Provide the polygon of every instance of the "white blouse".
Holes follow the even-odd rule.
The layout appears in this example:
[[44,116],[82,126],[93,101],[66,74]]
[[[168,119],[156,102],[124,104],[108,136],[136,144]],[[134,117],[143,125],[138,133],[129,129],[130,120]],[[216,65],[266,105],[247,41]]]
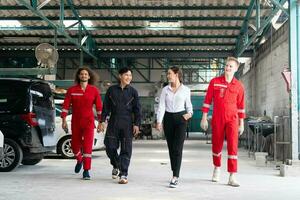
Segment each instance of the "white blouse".
[[185,110],[192,115],[193,113],[193,109],[191,101],[191,94],[190,89],[182,84],[181,84],[175,93],[172,90],[171,86],[169,85],[168,85],[163,88],[160,96],[159,105],[157,112],[157,121],[158,123],[162,123],[165,112],[166,111],[172,113],[180,112]]

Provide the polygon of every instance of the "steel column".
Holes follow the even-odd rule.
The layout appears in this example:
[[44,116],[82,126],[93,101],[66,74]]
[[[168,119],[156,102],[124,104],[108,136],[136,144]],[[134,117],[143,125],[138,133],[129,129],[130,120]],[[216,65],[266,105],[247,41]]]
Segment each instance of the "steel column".
[[300,50],[300,18],[299,16],[300,12],[300,8],[299,1],[295,0],[290,0],[289,16],[289,25],[290,30],[289,34],[289,42],[290,52],[289,56],[291,75],[291,92],[290,96],[291,104],[291,113],[290,111],[291,119],[291,124],[292,146],[292,160],[296,160],[300,159],[299,156],[299,148],[300,150],[299,143],[300,145],[299,126],[300,94],[300,56],[299,58]]

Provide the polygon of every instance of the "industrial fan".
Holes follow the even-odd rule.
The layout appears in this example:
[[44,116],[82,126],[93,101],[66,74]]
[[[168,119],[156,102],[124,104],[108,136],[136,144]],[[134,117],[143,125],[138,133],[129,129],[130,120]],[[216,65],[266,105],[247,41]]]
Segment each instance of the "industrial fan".
[[35,50],[35,56],[38,61],[38,67],[49,68],[54,68],[58,60],[58,53],[56,49],[51,45],[47,43],[42,43],[37,46]]

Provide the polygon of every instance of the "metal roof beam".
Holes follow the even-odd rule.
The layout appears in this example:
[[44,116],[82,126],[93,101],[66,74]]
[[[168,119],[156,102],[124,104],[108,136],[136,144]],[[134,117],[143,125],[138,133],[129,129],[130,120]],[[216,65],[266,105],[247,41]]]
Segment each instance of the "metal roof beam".
[[41,75],[52,74],[56,74],[56,68],[25,68],[19,67],[21,68],[0,68],[0,76],[18,75]]
[[[179,27],[168,27],[168,30],[239,30],[242,28],[239,26],[183,26]],[[86,30],[90,31],[101,30],[152,30],[148,28],[150,27],[144,26],[95,26],[89,27],[85,26]],[[9,31],[17,31],[36,30],[52,30],[53,28],[54,27],[46,26],[24,26],[20,27],[0,27],[0,30]],[[69,30],[76,31],[79,29],[72,27],[67,29]],[[161,27],[162,31],[165,27]]]
[[279,1],[275,0],[270,0],[272,3],[273,4],[281,10],[288,16],[289,16],[289,14],[288,10],[283,7],[283,3],[282,6]]
[[[236,56],[238,57],[241,56],[244,51],[254,42],[258,35],[259,36],[260,36],[264,30],[269,24],[274,16],[275,16],[279,9],[279,8],[277,5],[276,8],[275,7],[266,19],[265,19],[263,24],[261,24],[260,28],[252,35],[250,39],[246,39],[248,40],[242,42],[240,41],[239,40],[240,44],[241,45],[237,45],[235,55]],[[288,0],[281,0],[280,3],[282,5]]]
[[[152,52],[146,51],[99,51],[99,58],[111,58],[109,57],[118,58],[197,58],[201,57],[210,58],[222,58],[234,55],[234,51],[228,50],[223,50],[219,51],[215,50],[217,51],[150,51]],[[251,51],[247,51],[243,53],[243,57],[251,57],[253,52]]]
[[[249,6],[245,5],[235,5],[237,6],[221,5],[218,6],[214,5],[201,5],[197,6],[195,5],[187,6],[189,5],[181,6],[176,5],[174,6],[170,5],[166,6],[165,5],[153,6],[94,6],[86,5],[88,6],[80,5],[74,5],[75,10],[247,10]],[[0,6],[0,10],[26,10],[26,6],[11,6],[7,5],[9,6]],[[42,9],[45,10],[55,10],[59,9],[59,6],[46,6]],[[68,6],[65,7],[66,11],[72,9]],[[269,7],[265,7],[263,8],[267,8]]]
[[[233,50],[209,50],[211,51],[205,50],[180,50],[176,51],[168,50],[159,50],[143,51],[139,50],[135,51],[105,51],[101,50],[98,58],[125,58],[129,57],[134,58],[174,58],[178,59],[179,58],[217,58],[222,58],[235,55]],[[34,56],[34,50],[13,50],[9,51],[0,49],[0,58],[13,57],[19,58],[18,57],[22,58],[30,56]],[[71,50],[69,51],[63,51],[59,50],[60,58],[78,58],[78,51]],[[248,51],[248,50],[243,53],[243,57],[252,57],[254,51]],[[85,56],[85,59],[91,58],[86,56]]]
[[[203,39],[219,38],[223,39],[224,38],[234,39],[237,38],[238,35],[193,35],[177,34],[157,35],[148,34],[146,35],[125,35],[121,34],[123,35],[92,35],[93,38],[118,38],[123,39],[121,38],[127,39],[127,38],[131,39],[142,38],[175,38],[190,39],[205,38]],[[37,38],[52,38],[55,36],[53,35],[24,35],[26,34],[22,35],[6,36],[4,35],[0,37],[1,38],[5,39],[7,37],[11,39],[14,38],[18,39],[19,38],[25,38],[27,37],[32,38],[36,37]],[[75,38],[77,38],[78,37],[74,35],[70,35],[70,37]],[[64,36],[58,36],[58,38],[64,38]]]
[[236,50],[238,51],[240,50],[238,50],[243,43],[247,43],[248,41],[248,29],[250,17],[252,16],[252,13],[256,4],[256,0],[251,0],[245,17],[241,28],[240,33],[236,42]]
[[[60,34],[64,35],[68,40],[69,41],[74,44],[79,48],[83,50],[86,53],[95,59],[97,59],[97,57],[93,54],[90,51],[90,50],[80,45],[77,40],[76,40],[71,37],[63,30],[61,30],[61,29],[58,25],[54,23],[48,18],[44,15],[38,10],[36,10],[24,0],[15,0],[19,3],[25,6],[36,15],[39,17],[35,17],[46,22],[52,27],[57,30]],[[57,17],[58,21],[60,18],[61,17]]]
[[[241,16],[206,16],[208,17],[200,16],[176,16],[172,17],[166,16],[162,17],[144,16],[83,16],[79,18],[82,20],[119,20],[126,21],[133,20],[164,21],[176,21],[180,20],[199,21],[208,21],[206,20],[213,21],[243,21],[245,17]],[[30,21],[38,21],[42,20],[41,17],[29,16],[25,17],[15,16],[9,15],[11,16],[2,16],[1,15],[0,20],[9,20]],[[43,14],[43,17],[47,17],[48,20],[53,20],[51,21],[59,20],[59,16],[44,16]],[[65,17],[65,20],[77,20],[76,17]],[[23,2],[25,0],[18,0],[16,1],[21,1]],[[256,19],[254,18],[249,18],[252,19]],[[30,7],[34,10],[31,6]]]
[[[136,46],[235,46],[235,43],[205,43],[201,42],[193,43],[169,43],[165,42],[155,43],[131,43],[133,42],[127,43],[107,43],[100,42],[102,43],[97,43],[98,48],[99,47],[108,46],[131,46],[131,48],[134,48]],[[32,43],[5,43],[1,42],[0,45],[1,48],[5,47],[20,48],[20,47],[25,48],[29,46],[35,46],[39,44],[38,42]],[[57,43],[61,46],[71,46],[74,44],[70,43]]]

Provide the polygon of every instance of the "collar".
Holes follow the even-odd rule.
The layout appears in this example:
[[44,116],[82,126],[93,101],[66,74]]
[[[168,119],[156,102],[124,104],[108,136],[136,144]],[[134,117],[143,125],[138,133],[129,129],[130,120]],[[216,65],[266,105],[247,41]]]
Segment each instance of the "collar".
[[[82,85],[78,84],[76,86],[78,89],[82,90],[81,86]],[[87,84],[87,86],[85,90],[86,91],[90,86],[90,84]]]
[[[171,84],[168,84],[168,88],[171,92],[172,90]],[[183,85],[183,84],[182,82],[178,88],[178,91]]]
[[[128,89],[130,87],[130,83],[129,85],[126,85],[123,89]],[[121,85],[119,84],[116,86],[121,89],[122,89]]]
[[237,82],[237,80],[234,76],[231,82],[230,83],[226,82],[225,75],[222,75],[221,77],[221,81],[222,83],[231,84],[236,84]]

